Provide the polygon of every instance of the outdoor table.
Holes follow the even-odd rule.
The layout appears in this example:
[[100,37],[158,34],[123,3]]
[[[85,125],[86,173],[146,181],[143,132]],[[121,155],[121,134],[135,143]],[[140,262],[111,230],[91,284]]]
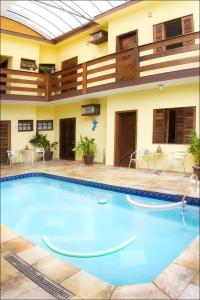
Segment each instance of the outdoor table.
[[19,152],[21,164],[26,163],[32,163],[33,165],[34,157],[34,149],[21,149],[23,150],[19,150]]
[[153,151],[149,151],[148,154],[148,155],[153,156],[154,167],[153,168],[153,173],[158,174],[159,172],[159,170],[157,168],[157,161],[158,157],[160,157],[166,154],[162,151],[162,152]]

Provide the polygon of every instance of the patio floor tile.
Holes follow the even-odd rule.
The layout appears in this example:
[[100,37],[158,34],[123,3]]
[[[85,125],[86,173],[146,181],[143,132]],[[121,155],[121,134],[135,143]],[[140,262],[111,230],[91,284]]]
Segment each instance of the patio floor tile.
[[8,280],[4,281],[1,287],[1,299],[6,300],[10,299],[14,300],[18,298],[19,300],[20,298],[18,297],[22,294],[27,292],[32,289],[37,287],[37,285],[26,277],[20,273],[19,275],[12,278]]
[[185,299],[192,300],[190,299],[195,300],[197,300],[195,299],[199,300],[200,290],[199,291],[199,286],[193,284],[189,284],[183,292],[179,297],[178,299],[185,300]]
[[191,282],[192,283],[198,285],[200,285],[200,275],[199,270],[198,272],[194,277]]
[[1,258],[1,283],[16,276],[20,274],[18,270],[14,267],[2,257]]
[[172,299],[177,299],[179,296],[187,286],[194,276],[196,272],[192,270],[179,265],[175,263],[172,263],[169,267],[162,272],[154,281],[155,284]]
[[5,248],[6,249],[13,253],[14,253],[18,254],[17,253],[27,249],[31,247],[33,247],[34,244],[30,242],[29,242],[22,237],[18,236],[18,237],[13,238],[9,240],[4,243],[3,244],[3,245]]
[[51,255],[51,253],[37,246],[35,246],[20,252],[18,255],[20,257],[28,263],[30,264],[34,264],[41,260],[42,259],[46,257]]
[[61,283],[61,285],[75,294],[84,299],[109,299],[111,295],[113,290],[113,286],[109,285],[108,283],[104,282],[97,278],[83,271],[80,271],[66,280]]
[[65,280],[66,279],[74,274],[79,271],[78,269],[71,265],[66,263],[63,261],[52,255],[46,257],[32,266],[42,273],[47,276],[51,279],[58,283]]
[[147,283],[149,284],[140,284],[127,286],[117,287],[114,291],[112,296],[111,299],[128,299],[132,300],[141,299],[153,299],[151,300],[158,299],[169,299],[169,297],[165,294],[157,287],[153,284],[151,283]]
[[3,224],[2,223],[0,228],[1,232],[1,243],[3,243],[13,238],[17,237],[17,234],[10,229],[8,228]]

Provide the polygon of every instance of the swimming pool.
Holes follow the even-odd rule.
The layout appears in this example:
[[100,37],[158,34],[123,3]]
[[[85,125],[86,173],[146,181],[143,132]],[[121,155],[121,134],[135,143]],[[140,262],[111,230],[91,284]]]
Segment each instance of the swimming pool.
[[[197,215],[185,214],[185,225],[182,219],[179,208],[168,211],[149,211],[131,206],[126,200],[126,192],[139,201],[159,203],[167,203],[162,200],[167,197],[163,194],[157,194],[108,186],[109,190],[105,190],[106,185],[93,184],[81,181],[65,179],[39,173],[26,175],[22,178],[18,177],[13,177],[9,180],[1,183],[2,214],[1,219],[3,223],[28,239],[46,249],[46,246],[42,240],[44,234],[55,246],[69,251],[82,252],[100,251],[116,246],[136,235],[137,239],[127,247],[120,251],[103,257],[83,258],[77,258],[58,255],[64,260],[114,285],[123,285],[150,282],[172,262],[187,246],[196,236],[199,232]],[[172,200],[176,200],[177,196],[168,196]],[[101,200],[106,200],[104,205],[100,204]],[[143,197],[137,196],[142,193]],[[149,197],[154,194],[154,198]]]

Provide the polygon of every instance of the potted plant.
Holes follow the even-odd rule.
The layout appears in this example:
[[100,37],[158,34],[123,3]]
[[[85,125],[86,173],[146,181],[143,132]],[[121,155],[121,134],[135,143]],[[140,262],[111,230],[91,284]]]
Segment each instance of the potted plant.
[[91,138],[85,137],[80,136],[80,141],[73,150],[74,151],[80,155],[82,155],[84,160],[85,164],[92,164],[94,159],[94,156],[96,152],[96,147],[95,138]]
[[34,146],[37,147],[43,148],[45,151],[44,157],[46,161],[51,160],[52,160],[53,156],[53,150],[56,150],[58,142],[51,142],[47,139],[47,135],[39,134],[41,133],[37,132],[36,133],[33,137],[29,142],[30,143]]
[[190,145],[188,149],[188,152],[192,154],[195,162],[195,165],[193,165],[193,172],[198,176],[198,180],[200,180],[200,135],[199,137],[195,131],[190,138]]
[[[52,72],[51,68],[47,66],[40,66],[39,69],[39,73],[47,74],[51,74]],[[44,78],[39,77],[37,80],[38,81],[42,83],[40,84],[38,84],[38,88],[41,89],[45,89],[45,82]]]

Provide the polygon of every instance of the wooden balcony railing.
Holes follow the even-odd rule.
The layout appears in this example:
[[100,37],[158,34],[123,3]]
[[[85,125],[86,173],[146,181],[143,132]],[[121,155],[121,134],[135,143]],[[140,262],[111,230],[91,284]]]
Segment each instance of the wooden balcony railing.
[[0,89],[2,98],[9,99],[18,99],[42,101],[51,101],[113,89],[122,87],[178,78],[187,77],[198,75],[199,59],[199,42],[200,36],[199,32],[189,34],[152,43],[111,54],[79,64],[66,70],[59,71],[52,74],[44,74],[6,69],[0,69],[1,79]]

